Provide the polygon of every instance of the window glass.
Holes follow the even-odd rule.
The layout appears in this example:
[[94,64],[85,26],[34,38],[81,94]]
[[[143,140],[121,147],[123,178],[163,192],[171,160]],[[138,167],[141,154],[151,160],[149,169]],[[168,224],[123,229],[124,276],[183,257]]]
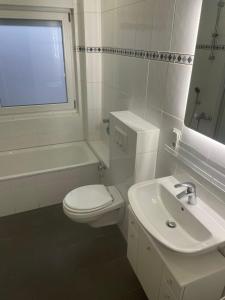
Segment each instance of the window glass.
[[5,107],[35,105],[68,103],[67,94],[64,57],[63,40],[62,25],[60,21],[44,21],[22,20],[0,20],[0,106]]

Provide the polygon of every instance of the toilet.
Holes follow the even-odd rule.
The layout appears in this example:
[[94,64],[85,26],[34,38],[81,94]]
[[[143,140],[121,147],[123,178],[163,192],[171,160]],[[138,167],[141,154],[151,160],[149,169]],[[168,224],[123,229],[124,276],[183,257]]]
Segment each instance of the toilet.
[[124,212],[124,201],[116,187],[112,186],[107,187],[103,185],[90,185],[77,188],[68,193],[65,197],[63,201],[63,208],[64,212],[72,221],[80,223],[84,223],[88,224],[93,227],[101,227],[116,224],[122,220]]

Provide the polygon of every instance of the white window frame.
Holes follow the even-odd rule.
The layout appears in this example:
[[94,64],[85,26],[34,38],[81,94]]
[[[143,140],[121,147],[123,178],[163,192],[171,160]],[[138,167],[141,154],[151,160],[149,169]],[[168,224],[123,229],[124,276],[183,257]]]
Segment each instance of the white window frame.
[[71,12],[54,12],[32,11],[8,10],[2,10],[0,13],[0,19],[16,19],[31,20],[54,21],[60,21],[62,25],[63,46],[64,50],[64,55],[65,71],[66,79],[67,97],[68,103],[51,104],[33,105],[24,106],[4,107],[0,107],[0,115],[10,115],[19,114],[36,113],[60,111],[76,110],[76,105],[75,76],[75,72],[73,52],[73,47],[72,24],[68,14]]

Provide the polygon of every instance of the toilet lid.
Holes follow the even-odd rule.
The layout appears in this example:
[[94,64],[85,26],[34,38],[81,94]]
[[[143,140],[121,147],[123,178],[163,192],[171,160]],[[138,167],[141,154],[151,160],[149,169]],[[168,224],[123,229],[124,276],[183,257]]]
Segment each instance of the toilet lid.
[[105,207],[109,205],[113,202],[113,198],[104,185],[90,185],[88,186],[84,186],[76,189],[72,191],[65,197],[64,202],[70,209],[80,211],[91,211],[100,209]]

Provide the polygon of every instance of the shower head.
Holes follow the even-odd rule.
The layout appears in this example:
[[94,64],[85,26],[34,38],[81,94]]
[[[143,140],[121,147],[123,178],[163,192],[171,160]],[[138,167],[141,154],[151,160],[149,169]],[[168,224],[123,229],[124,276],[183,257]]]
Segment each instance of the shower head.
[[222,7],[221,8],[225,6],[225,2],[223,0],[219,0],[218,3],[218,7]]

